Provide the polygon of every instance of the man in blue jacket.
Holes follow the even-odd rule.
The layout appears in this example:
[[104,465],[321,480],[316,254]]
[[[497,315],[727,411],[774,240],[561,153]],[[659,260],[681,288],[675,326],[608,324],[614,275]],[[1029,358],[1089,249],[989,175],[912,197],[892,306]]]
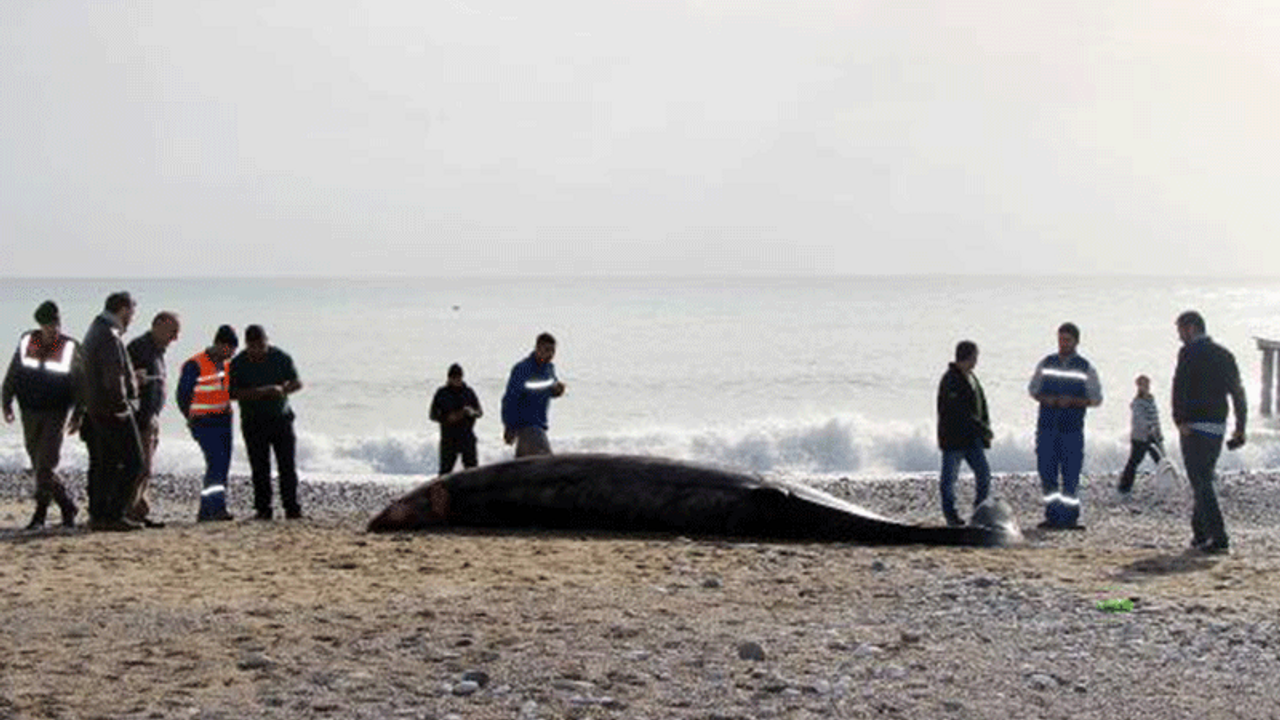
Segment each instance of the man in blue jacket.
[[1029,393],[1039,404],[1036,438],[1037,464],[1045,501],[1045,519],[1040,526],[1047,529],[1079,529],[1080,502],[1077,491],[1084,455],[1084,421],[1087,408],[1099,405],[1103,401],[1100,382],[1094,366],[1076,352],[1080,336],[1078,326],[1068,322],[1058,328],[1058,352],[1047,356],[1037,365],[1029,384]]
[[1214,342],[1207,334],[1203,317],[1197,311],[1186,311],[1177,318],[1176,327],[1183,346],[1179,352],[1173,383],[1172,414],[1180,434],[1180,443],[1188,479],[1193,491],[1192,549],[1209,554],[1229,553],[1229,542],[1214,488],[1215,468],[1226,434],[1227,400],[1229,395],[1235,420],[1233,433],[1226,445],[1232,451],[1245,444],[1247,404],[1237,365],[1231,352]]
[[566,386],[557,379],[552,361],[556,351],[556,339],[545,331],[537,336],[533,353],[512,367],[506,390],[502,399],[502,418],[504,426],[504,441],[509,445],[515,443],[515,457],[552,454],[547,434],[548,425],[547,416],[550,399],[563,395]]

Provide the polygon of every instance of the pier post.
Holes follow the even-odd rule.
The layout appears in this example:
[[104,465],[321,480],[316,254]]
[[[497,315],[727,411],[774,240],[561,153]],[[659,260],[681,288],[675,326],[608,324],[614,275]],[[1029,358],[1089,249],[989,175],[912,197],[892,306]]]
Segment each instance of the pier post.
[[1272,414],[1272,386],[1274,374],[1274,363],[1276,352],[1265,348],[1262,352],[1262,385],[1260,414],[1264,417],[1270,417]]

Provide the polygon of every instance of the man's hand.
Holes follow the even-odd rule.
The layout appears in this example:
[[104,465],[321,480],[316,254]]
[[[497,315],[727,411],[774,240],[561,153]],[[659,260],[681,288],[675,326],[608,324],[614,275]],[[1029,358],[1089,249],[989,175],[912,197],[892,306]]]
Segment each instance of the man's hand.
[[566,387],[563,383],[558,381],[550,388],[550,395],[553,397],[559,397],[565,393]]
[[73,414],[69,421],[67,429],[67,435],[71,436],[76,434],[79,430],[82,423],[82,417],[78,415]]
[[1227,448],[1230,450],[1235,450],[1241,447],[1245,444],[1246,440],[1245,434],[1243,430],[1236,430],[1226,444]]
[[516,431],[510,428],[505,428],[503,437],[505,444],[510,445],[514,443],[516,439]]
[[5,422],[10,424],[14,422],[15,416],[12,408],[5,408],[3,412]]

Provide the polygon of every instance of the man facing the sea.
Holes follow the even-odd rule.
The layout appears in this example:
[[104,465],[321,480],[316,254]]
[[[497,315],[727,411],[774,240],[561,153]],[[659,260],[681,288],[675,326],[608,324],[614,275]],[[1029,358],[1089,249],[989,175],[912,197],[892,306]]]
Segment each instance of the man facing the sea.
[[1186,311],[1176,319],[1176,328],[1183,345],[1179,352],[1172,386],[1172,414],[1179,431],[1182,454],[1189,482],[1193,491],[1192,548],[1208,554],[1224,554],[1229,552],[1229,541],[1214,487],[1216,463],[1221,452],[1226,429],[1227,397],[1230,397],[1235,423],[1231,439],[1225,444],[1232,451],[1244,445],[1246,438],[1247,403],[1236,362],[1231,352],[1207,336],[1204,318],[1197,311]]
[[278,471],[281,503],[287,519],[298,519],[303,516],[297,496],[298,480],[296,469],[296,437],[293,426],[295,416],[287,397],[303,388],[291,356],[269,343],[264,327],[255,324],[247,327],[245,333],[246,348],[230,362],[230,396],[240,404],[242,432],[251,467],[256,518],[260,520],[272,520],[271,455],[274,451]]
[[551,334],[544,332],[537,336],[534,351],[527,357],[513,366],[502,402],[502,416],[504,427],[504,441],[509,445],[515,443],[515,457],[552,454],[547,435],[549,402],[553,398],[560,397],[567,387],[557,379],[553,361],[556,351],[556,340]]
[[135,302],[127,292],[116,292],[106,298],[103,312],[95,318],[85,336],[73,370],[78,380],[80,401],[85,417],[80,430],[89,454],[88,485],[90,527],[95,530],[124,531],[140,529],[141,525],[124,517],[132,498],[131,493],[141,469],[141,447],[134,412],[138,394],[133,370],[122,337],[135,313]]
[[942,455],[940,490],[942,508],[947,524],[953,526],[963,525],[964,521],[957,512],[954,486],[960,461],[965,459],[975,476],[974,508],[980,505],[987,497],[990,485],[990,470],[985,455],[985,449],[990,447],[992,436],[988,408],[981,385],[973,372],[978,360],[978,346],[971,341],[965,340],[958,343],[955,349],[955,358],[940,381],[937,399],[937,436]]
[[1077,490],[1084,457],[1084,422],[1087,408],[1102,404],[1102,392],[1098,375],[1093,365],[1076,352],[1080,337],[1079,328],[1069,321],[1058,328],[1058,352],[1047,356],[1038,363],[1029,384],[1028,392],[1039,404],[1036,438],[1037,467],[1042,484],[1045,518],[1040,527],[1050,529],[1079,528],[1080,502]]
[[127,346],[130,361],[135,369],[139,391],[139,408],[136,416],[141,443],[142,460],[140,472],[131,496],[127,517],[148,527],[163,527],[163,523],[150,518],[151,505],[147,498],[155,453],[158,447],[160,431],[159,416],[164,403],[167,375],[164,357],[165,350],[177,338],[180,331],[180,323],[176,313],[163,310],[153,318],[149,331],[132,340]]
[[22,335],[3,382],[3,416],[8,424],[15,420],[11,404],[16,395],[20,409],[25,443],[35,478],[35,510],[27,528],[36,529],[44,527],[49,502],[56,502],[61,512],[61,521],[64,528],[73,526],[77,508],[56,472],[65,428],[67,433],[77,432],[80,418],[78,413],[67,427],[67,417],[75,402],[75,383],[71,374],[73,362],[78,347],[76,341],[60,332],[59,307],[48,299],[36,309],[34,316],[39,327]]
[[232,433],[232,412],[226,364],[238,346],[238,339],[233,328],[223,324],[217,330],[212,344],[186,361],[182,367],[177,390],[177,403],[187,421],[190,432],[201,448],[206,464],[197,521],[219,521],[232,520],[233,516],[226,510],[226,489],[233,446]]

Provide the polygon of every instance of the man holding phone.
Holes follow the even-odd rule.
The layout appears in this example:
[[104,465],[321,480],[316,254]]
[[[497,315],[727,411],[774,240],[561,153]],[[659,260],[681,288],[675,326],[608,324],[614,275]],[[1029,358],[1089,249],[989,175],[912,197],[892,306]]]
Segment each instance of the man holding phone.
[[1231,352],[1214,342],[1207,334],[1204,318],[1197,311],[1186,311],[1177,318],[1176,328],[1183,345],[1179,352],[1172,388],[1172,417],[1179,430],[1181,448],[1188,479],[1193,491],[1192,538],[1191,549],[1208,554],[1228,554],[1229,542],[1214,488],[1215,468],[1226,432],[1227,398],[1230,397],[1235,423],[1234,431],[1226,444],[1229,451],[1244,446],[1247,415],[1247,403],[1236,362]]

